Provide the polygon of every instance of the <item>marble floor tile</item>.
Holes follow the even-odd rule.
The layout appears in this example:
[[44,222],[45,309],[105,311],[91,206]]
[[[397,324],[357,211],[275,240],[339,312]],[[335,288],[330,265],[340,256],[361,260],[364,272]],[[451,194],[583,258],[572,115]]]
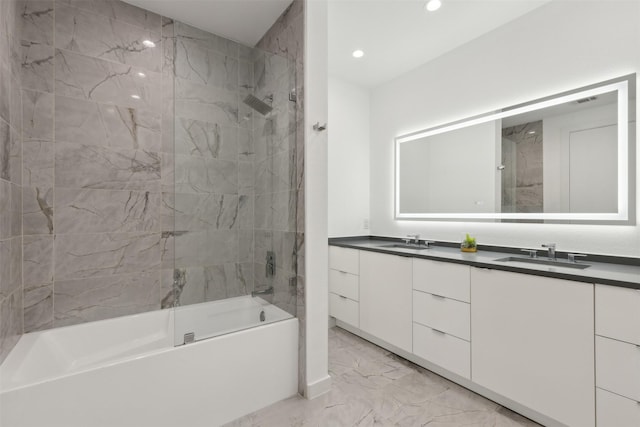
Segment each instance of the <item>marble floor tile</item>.
[[282,401],[229,423],[226,427],[343,426],[420,426],[457,427],[461,426],[494,427],[538,426],[538,424],[433,373],[401,358],[342,329],[336,327],[329,330],[329,370],[332,377],[332,388],[330,392],[313,400],[307,400],[298,396]]

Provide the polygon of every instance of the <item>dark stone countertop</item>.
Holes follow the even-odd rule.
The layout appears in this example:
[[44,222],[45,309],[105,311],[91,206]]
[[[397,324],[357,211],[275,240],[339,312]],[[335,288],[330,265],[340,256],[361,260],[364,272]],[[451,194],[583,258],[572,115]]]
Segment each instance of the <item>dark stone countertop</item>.
[[[363,236],[359,237],[329,238],[329,245],[383,253],[400,256],[427,259],[468,265],[481,268],[486,268],[583,282],[603,284],[636,289],[640,289],[640,258],[613,257],[597,255],[589,255],[585,258],[581,258],[579,263],[588,264],[589,268],[579,269],[562,266],[566,262],[566,253],[557,251],[558,264],[553,266],[512,262],[503,262],[495,260],[509,256],[524,257],[528,256],[518,249],[479,245],[477,253],[464,253],[460,251],[459,244],[447,242],[437,242],[428,249],[412,249],[380,247],[394,243],[402,243],[401,238],[394,239],[385,237]],[[539,255],[542,260],[547,257]],[[540,248],[541,254],[545,249]]]

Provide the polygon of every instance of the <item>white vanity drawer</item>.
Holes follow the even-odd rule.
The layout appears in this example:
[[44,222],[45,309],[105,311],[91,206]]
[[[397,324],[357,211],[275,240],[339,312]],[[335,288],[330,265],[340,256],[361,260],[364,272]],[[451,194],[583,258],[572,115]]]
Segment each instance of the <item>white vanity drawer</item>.
[[640,290],[630,289],[604,285],[596,284],[595,289],[595,326],[596,334],[617,339],[636,344],[640,344]]
[[339,295],[341,295],[356,301],[359,301],[359,276],[341,271],[330,269],[329,272],[329,291]]
[[614,394],[602,389],[596,388],[596,414],[597,418],[596,423],[597,427],[636,427],[640,426],[640,403],[630,399]]
[[470,304],[440,296],[413,290],[413,321],[468,341],[470,340]]
[[329,314],[337,319],[359,328],[359,303],[342,296],[333,293],[329,293]]
[[418,356],[428,361],[440,366],[465,378],[470,379],[470,371],[471,367],[470,356],[470,343],[450,335],[416,323],[413,323],[413,353]]
[[631,399],[636,401],[640,401],[640,346],[619,341],[613,339],[596,336],[596,385],[599,387]]
[[329,246],[329,268],[332,269],[358,275],[359,273],[359,251],[354,249],[333,246]]
[[414,289],[466,302],[470,302],[470,266],[464,265],[421,259],[414,259],[413,266],[413,287]]

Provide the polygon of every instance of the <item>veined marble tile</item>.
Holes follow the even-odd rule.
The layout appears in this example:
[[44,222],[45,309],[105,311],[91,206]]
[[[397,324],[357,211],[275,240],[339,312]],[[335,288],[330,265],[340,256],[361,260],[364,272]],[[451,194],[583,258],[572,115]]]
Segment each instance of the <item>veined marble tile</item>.
[[0,239],[6,239],[11,237],[11,193],[12,189],[10,183],[0,178]]
[[0,97],[0,119],[4,120],[8,125],[11,119],[10,114],[10,104],[11,82],[11,73],[10,69],[7,64],[3,63],[2,58],[0,58],[0,94],[3,94]]
[[295,149],[295,137],[290,132],[292,124],[289,117],[272,113],[269,117],[254,117],[253,137],[255,150],[255,159],[260,160],[273,155]]
[[137,108],[96,103],[79,99],[56,96],[55,121],[56,141],[70,142],[88,145],[96,145],[124,149],[160,151],[161,147],[161,130],[160,115],[155,112],[142,108]]
[[23,243],[23,280],[25,285],[39,285],[53,282],[53,253],[54,237],[51,235],[37,235],[33,236],[24,236]]
[[54,298],[55,316],[54,323],[57,327],[116,317],[160,309],[160,271],[126,274],[127,275],[118,274],[105,277],[89,278],[78,280],[59,280],[55,282]]
[[54,0],[21,0],[18,4],[21,20],[21,32],[20,37],[24,40],[41,43],[49,45],[53,45],[54,10]]
[[175,115],[179,117],[200,120],[200,121],[216,123],[221,126],[236,127],[239,123],[239,108],[238,104],[239,100],[237,91],[231,91],[226,89],[194,83],[176,76],[175,83]]
[[113,150],[97,146],[83,145],[74,143],[56,142],[56,148],[55,181],[56,187],[106,189],[139,190],[159,192],[160,180],[160,154],[155,152],[136,150]]
[[248,195],[240,195],[238,202],[238,228],[246,230],[253,230],[254,226],[254,206],[255,200],[254,196]]
[[175,236],[175,264],[176,268],[200,266],[232,262],[236,262],[238,255],[238,242],[236,230],[208,230],[182,233]]
[[50,187],[23,187],[23,211],[22,215],[23,227],[23,231],[25,235],[53,234],[54,229],[53,218],[54,213],[53,202],[53,189]]
[[7,123],[2,119],[0,117],[0,178],[9,181],[10,179],[10,163],[11,141],[11,129],[8,123]]
[[253,264],[254,260],[254,234],[253,229],[242,230],[242,229],[238,231],[238,262],[242,263],[246,263]]
[[204,282],[205,301],[211,301],[235,297],[248,294],[252,288],[247,287],[251,272],[244,269],[241,264],[233,263],[226,263],[226,264],[204,267],[202,270]]
[[52,92],[54,87],[54,49],[50,46],[34,42],[22,41],[22,55],[21,64],[22,68],[21,77],[21,84],[24,89],[30,89],[43,92]]
[[162,211],[163,229],[174,228],[179,231],[190,231],[220,229],[234,229],[238,227],[238,214],[239,208],[237,195],[205,194],[164,193]]
[[253,133],[251,129],[245,128],[238,128],[238,153],[240,161],[253,161],[255,152],[253,137]]
[[238,163],[236,162],[192,156],[177,155],[175,158],[175,189],[176,193],[204,193],[227,194],[238,194]]
[[174,27],[175,35],[179,38],[196,43],[206,49],[210,49],[233,58],[238,58],[238,43],[211,33],[190,26],[181,22],[177,21]]
[[296,177],[295,170],[296,160],[294,151],[285,151],[269,157],[256,163],[255,176],[255,190],[256,194],[260,194],[284,191],[296,188]]
[[237,147],[238,143],[237,129],[234,127],[222,126],[216,123],[206,122],[183,118],[176,118],[175,123],[175,154],[179,154],[236,161],[238,157]]
[[[55,13],[55,47],[59,49],[65,49],[93,57],[110,60],[159,72],[161,68],[161,62],[162,56],[160,31],[154,32],[113,19],[107,17],[103,15],[76,8],[58,4]],[[146,42],[153,42],[154,46],[147,46]]]
[[55,49],[55,85],[56,95],[92,100],[98,102],[114,104],[125,107],[142,108],[159,113],[161,109],[161,77],[159,73],[132,66],[90,57],[64,50]]
[[21,291],[17,290],[9,296],[0,300],[0,363],[4,360],[12,348],[14,347],[23,331],[23,300]]
[[53,121],[54,101],[54,96],[49,93],[26,90],[22,90],[23,135],[24,141],[53,141],[54,137],[54,125]]
[[252,162],[239,161],[238,164],[238,190],[240,194],[245,195],[251,195],[255,194],[255,164]]
[[10,213],[11,225],[11,236],[15,237],[22,236],[23,232],[22,219],[23,204],[23,200],[22,187],[12,183],[11,186],[11,209]]
[[159,269],[161,253],[161,233],[100,233],[98,234],[64,234],[56,236],[55,253],[55,267],[54,276],[56,283],[60,280],[107,276],[138,272],[146,272]]
[[11,127],[10,134],[9,160],[8,165],[8,177],[11,182],[17,185],[22,185],[22,173],[23,147],[21,135],[21,132]]
[[204,47],[200,44],[192,41],[183,37],[177,37],[176,43],[175,62],[175,68],[176,76],[198,84],[220,87],[229,90],[238,90],[238,61],[236,56],[229,56]]
[[12,288],[11,276],[12,256],[11,246],[14,239],[0,240],[0,300],[2,300],[10,295],[15,289]]
[[255,228],[264,230],[267,229],[285,231],[296,231],[296,191],[284,191],[275,193],[259,194],[255,196]]
[[56,208],[55,225],[57,234],[72,233],[126,232],[143,231],[160,231],[160,214],[161,198],[160,193],[151,193],[147,191],[120,191],[96,189],[77,189],[57,188],[55,195],[55,204]]
[[25,286],[24,293],[24,333],[53,328],[53,283],[48,284],[31,286]]
[[[23,112],[22,109],[22,92],[20,80],[20,72],[15,72],[10,80],[11,87],[10,90],[10,120],[9,124],[17,131],[21,131],[23,126],[22,119]],[[18,62],[17,59],[13,62]]]
[[56,5],[67,5],[103,15],[109,18],[124,22],[153,31],[160,31],[161,17],[154,13],[121,1],[113,0],[56,0]]

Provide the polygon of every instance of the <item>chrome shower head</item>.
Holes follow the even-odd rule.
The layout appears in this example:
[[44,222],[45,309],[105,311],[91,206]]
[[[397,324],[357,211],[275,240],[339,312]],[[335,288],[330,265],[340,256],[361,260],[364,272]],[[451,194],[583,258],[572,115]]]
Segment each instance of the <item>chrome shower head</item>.
[[[242,101],[247,105],[264,116],[265,116],[272,111],[273,107],[262,100],[258,98],[251,94],[250,94]],[[273,102],[273,95],[269,95],[263,99]]]

